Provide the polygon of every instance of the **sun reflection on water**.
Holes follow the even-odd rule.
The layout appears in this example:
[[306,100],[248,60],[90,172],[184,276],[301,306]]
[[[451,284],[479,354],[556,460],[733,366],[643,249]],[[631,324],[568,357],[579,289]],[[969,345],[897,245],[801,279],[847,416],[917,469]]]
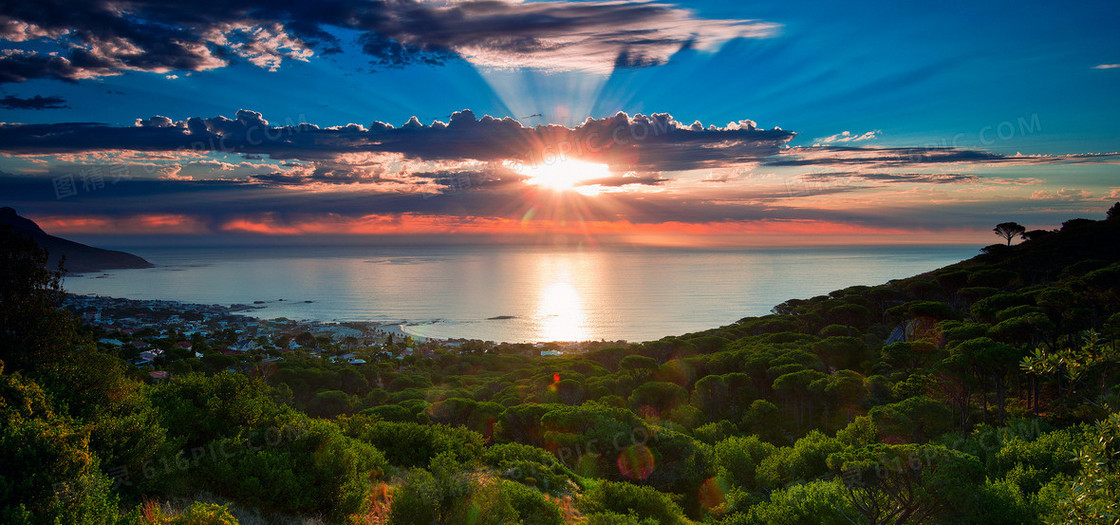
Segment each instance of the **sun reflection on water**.
[[578,341],[590,339],[586,315],[582,299],[574,286],[566,279],[561,279],[553,282],[543,289],[539,297],[537,315],[540,321],[538,340],[543,341]]

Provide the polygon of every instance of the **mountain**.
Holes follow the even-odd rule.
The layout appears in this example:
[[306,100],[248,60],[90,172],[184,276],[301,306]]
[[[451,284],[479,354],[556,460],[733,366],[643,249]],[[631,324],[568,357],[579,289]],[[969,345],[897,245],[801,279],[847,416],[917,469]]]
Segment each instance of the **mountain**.
[[101,249],[47,234],[32,220],[22,217],[11,207],[1,207],[0,212],[0,225],[11,227],[15,231],[32,239],[49,253],[48,268],[56,268],[60,257],[65,256],[65,268],[70,273],[80,273],[114,269],[148,268],[153,267],[151,263],[140,257],[126,252]]

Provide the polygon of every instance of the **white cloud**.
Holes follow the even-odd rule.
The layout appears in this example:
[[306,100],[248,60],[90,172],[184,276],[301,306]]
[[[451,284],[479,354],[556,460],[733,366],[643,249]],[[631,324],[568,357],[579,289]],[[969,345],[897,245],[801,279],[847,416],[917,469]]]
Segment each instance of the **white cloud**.
[[859,142],[876,139],[881,134],[881,130],[872,130],[859,135],[853,134],[849,131],[845,131],[828,137],[817,139],[818,143],[828,144],[831,143],[840,143]]
[[1092,198],[1092,194],[1084,190],[1062,188],[1062,189],[1053,192],[1044,190],[1040,190],[1033,192],[1029,199],[1033,200],[1048,200],[1071,201],[1080,201]]

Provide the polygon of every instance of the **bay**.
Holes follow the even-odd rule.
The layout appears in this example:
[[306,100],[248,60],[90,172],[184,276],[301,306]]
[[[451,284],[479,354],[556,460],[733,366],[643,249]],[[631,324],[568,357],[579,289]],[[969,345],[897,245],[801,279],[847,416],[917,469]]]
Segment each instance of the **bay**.
[[721,326],[747,316],[768,314],[773,306],[791,298],[806,298],[853,285],[872,285],[932,270],[976,255],[977,246],[871,246],[716,249],[601,247],[444,246],[116,247],[143,256],[157,267],[68,276],[64,287],[72,293],[221,305],[258,303],[248,314],[268,319],[279,317],[304,320],[400,322],[409,333],[428,337],[517,342],[598,340],[646,341]]

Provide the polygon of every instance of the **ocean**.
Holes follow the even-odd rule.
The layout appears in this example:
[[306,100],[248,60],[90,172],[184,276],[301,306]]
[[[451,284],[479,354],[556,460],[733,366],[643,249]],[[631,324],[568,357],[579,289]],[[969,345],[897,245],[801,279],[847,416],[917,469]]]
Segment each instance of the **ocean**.
[[979,246],[892,246],[702,249],[603,247],[589,249],[494,246],[455,246],[158,247],[113,246],[147,258],[157,267],[68,276],[63,285],[71,293],[209,304],[253,304],[259,308],[247,314],[268,319],[279,317],[307,320],[400,322],[412,335],[514,342],[612,340],[646,341],[721,326],[747,316],[767,315],[772,307],[790,298],[806,298],[854,285],[872,285],[932,270],[976,255]]

